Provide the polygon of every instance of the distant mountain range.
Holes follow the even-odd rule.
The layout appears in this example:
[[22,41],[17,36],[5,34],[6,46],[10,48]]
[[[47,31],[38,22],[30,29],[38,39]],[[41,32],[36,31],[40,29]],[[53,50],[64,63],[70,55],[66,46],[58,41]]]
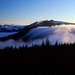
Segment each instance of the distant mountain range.
[[22,30],[25,26],[15,25],[9,25],[5,24],[7,25],[0,25],[0,32],[14,32]]
[[28,28],[35,28],[39,26],[46,26],[51,27],[52,26],[66,24],[64,25],[68,24],[66,25],[70,24],[75,25],[75,23],[71,23],[59,21],[49,20],[50,21],[47,20],[43,21],[35,22],[29,25],[22,25],[24,26],[20,25],[6,25],[8,24],[4,25],[0,25],[0,32],[12,32],[21,31],[24,27],[25,29]]
[[[67,25],[71,24],[69,25],[75,25],[75,23],[71,23],[60,21],[48,20],[50,21],[46,20],[45,21],[41,21],[32,23],[33,24],[23,26],[17,25],[13,26],[15,25],[0,25],[0,32],[15,32],[20,31],[18,33],[4,37],[0,38],[0,40],[14,39],[15,40],[19,39],[24,36],[25,36],[27,32],[34,28],[40,27],[41,25],[41,27],[45,26],[49,27],[57,25],[65,25],[63,24]],[[26,39],[26,38],[25,37],[25,39]]]

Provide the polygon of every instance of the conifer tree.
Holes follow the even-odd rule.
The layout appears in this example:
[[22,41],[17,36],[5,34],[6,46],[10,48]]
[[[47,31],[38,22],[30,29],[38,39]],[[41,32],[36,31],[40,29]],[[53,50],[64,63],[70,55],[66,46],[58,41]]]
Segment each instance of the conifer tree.
[[45,46],[44,41],[43,39],[42,44],[41,46],[44,47]]
[[58,44],[56,40],[55,46],[58,46]]
[[46,46],[49,46],[49,39],[47,37],[46,42]]

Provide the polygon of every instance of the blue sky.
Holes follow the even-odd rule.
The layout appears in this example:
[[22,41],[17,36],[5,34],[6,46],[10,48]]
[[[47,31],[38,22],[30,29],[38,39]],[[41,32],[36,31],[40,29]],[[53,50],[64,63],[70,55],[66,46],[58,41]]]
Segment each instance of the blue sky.
[[54,20],[60,21],[71,22],[75,23],[75,0],[0,0],[0,24],[9,24],[24,25],[28,25],[36,21],[49,20],[53,19]]

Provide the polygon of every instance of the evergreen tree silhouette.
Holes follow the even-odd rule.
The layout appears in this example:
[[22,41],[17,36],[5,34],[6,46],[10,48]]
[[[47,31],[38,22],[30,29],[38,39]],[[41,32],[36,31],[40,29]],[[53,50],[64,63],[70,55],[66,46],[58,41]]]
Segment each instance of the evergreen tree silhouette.
[[58,46],[58,44],[56,40],[55,46]]
[[66,45],[68,46],[69,45],[68,41]]
[[46,38],[46,46],[49,46],[49,40],[50,39]]
[[27,44],[25,47],[26,48],[28,48]]
[[42,44],[42,45],[40,46],[45,47],[44,41],[43,39]]
[[64,43],[64,46],[66,46],[66,43]]

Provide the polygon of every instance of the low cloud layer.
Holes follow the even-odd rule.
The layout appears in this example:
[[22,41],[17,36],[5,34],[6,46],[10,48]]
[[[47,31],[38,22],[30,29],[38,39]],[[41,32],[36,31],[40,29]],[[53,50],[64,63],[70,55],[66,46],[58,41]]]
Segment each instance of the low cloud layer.
[[33,29],[24,36],[23,38],[26,36],[28,36],[28,40],[30,41],[26,42],[22,41],[22,37],[20,40],[16,41],[15,41],[12,39],[6,40],[8,41],[2,41],[4,42],[0,41],[0,47],[1,49],[9,46],[9,47],[13,46],[13,49],[15,47],[19,48],[19,45],[21,48],[24,44],[25,47],[26,43],[29,47],[33,45],[31,44],[36,45],[34,44],[41,45],[43,40],[45,42],[46,42],[46,38],[50,38],[49,39],[50,42],[53,46],[57,40],[59,44],[59,42],[62,43],[60,42],[65,43],[71,43],[69,42],[74,43],[75,41],[75,26],[73,25],[74,26],[70,25],[72,26],[66,26],[62,25],[64,26],[60,26],[45,28],[39,28]]
[[73,27],[74,27],[75,30],[75,26],[65,26],[66,27],[59,26],[62,28],[58,28],[54,31],[54,35],[58,36],[58,39],[60,36],[60,40],[59,41],[63,43],[65,42],[65,43],[69,42],[67,43],[74,42],[75,42],[75,33],[72,33],[73,28],[72,30]]

